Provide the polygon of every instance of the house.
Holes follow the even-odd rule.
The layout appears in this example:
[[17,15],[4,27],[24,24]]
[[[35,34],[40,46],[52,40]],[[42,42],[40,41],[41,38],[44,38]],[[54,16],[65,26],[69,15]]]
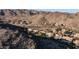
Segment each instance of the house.
[[48,37],[52,37],[54,35],[51,33],[46,33],[47,38]]
[[38,30],[33,30],[33,33],[38,33]]
[[27,29],[29,33],[30,32],[33,30],[30,28]]
[[71,41],[74,39],[68,36],[63,36],[62,38],[66,40],[71,42]]
[[79,46],[79,38],[74,38],[73,43],[77,46]]
[[78,37],[79,39],[79,33],[77,33],[73,36],[76,37]]

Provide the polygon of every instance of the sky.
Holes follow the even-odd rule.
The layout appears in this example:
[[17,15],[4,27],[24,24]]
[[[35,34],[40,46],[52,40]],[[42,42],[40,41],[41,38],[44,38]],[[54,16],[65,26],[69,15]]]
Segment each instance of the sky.
[[40,11],[46,11],[57,12],[55,11],[61,12],[65,12],[74,13],[79,12],[79,9],[37,9]]

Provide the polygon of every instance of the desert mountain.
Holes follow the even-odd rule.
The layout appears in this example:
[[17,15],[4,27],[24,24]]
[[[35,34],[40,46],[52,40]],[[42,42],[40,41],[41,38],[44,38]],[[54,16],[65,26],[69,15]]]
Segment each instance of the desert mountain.
[[38,11],[34,10],[18,9],[3,9],[5,10],[0,10],[0,48],[78,48],[79,46],[79,33],[78,35],[79,31],[79,14],[78,12],[76,13],[59,12],[52,12]]

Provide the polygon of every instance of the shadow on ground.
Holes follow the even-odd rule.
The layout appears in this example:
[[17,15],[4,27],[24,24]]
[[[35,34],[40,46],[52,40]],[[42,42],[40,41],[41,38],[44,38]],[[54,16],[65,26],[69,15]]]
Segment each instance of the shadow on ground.
[[[54,39],[53,37],[49,38],[47,37],[35,36],[34,34],[30,34],[30,37],[28,31],[27,32],[27,28],[22,28],[24,27],[17,26],[10,24],[5,23],[1,21],[0,22],[0,30],[3,29],[7,30],[7,33],[9,35],[7,39],[7,35],[6,36],[4,32],[4,36],[0,38],[0,48],[4,49],[8,48],[6,49],[28,49],[26,48],[31,49],[31,48],[36,49],[68,49],[66,48],[72,49],[76,48],[75,44],[71,43],[73,42],[66,41],[63,39],[57,40],[59,39]],[[8,31],[12,30],[11,31],[11,32]],[[17,33],[15,32],[18,31]],[[12,35],[11,33],[12,31]]]

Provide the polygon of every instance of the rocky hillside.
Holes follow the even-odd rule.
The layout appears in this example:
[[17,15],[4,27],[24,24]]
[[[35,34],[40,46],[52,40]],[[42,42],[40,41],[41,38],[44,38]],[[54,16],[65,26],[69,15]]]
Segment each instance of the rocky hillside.
[[25,49],[23,48],[27,49],[26,48],[32,49],[30,48],[36,49],[34,48],[39,49],[63,49],[72,48],[70,49],[75,48],[79,48],[79,23],[78,25],[79,21],[79,14],[78,12],[76,13],[57,12],[49,12],[39,11],[31,10],[27,10],[21,9],[23,10],[17,9],[18,10],[14,9],[15,10],[8,9],[4,9],[6,10],[0,10],[0,48],[16,49],[23,49],[21,48]]

